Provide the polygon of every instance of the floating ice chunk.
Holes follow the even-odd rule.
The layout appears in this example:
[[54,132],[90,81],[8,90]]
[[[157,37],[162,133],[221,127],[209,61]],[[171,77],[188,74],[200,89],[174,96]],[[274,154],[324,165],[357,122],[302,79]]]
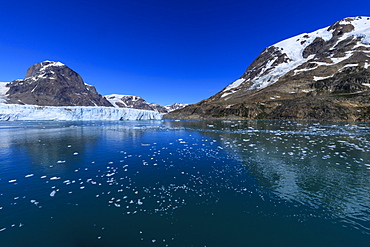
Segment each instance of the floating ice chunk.
[[78,152],[74,152],[73,155],[78,155]]
[[29,174],[24,177],[26,178],[31,177],[35,175],[33,174]]
[[51,197],[54,197],[56,193],[56,191],[54,189],[50,194]]
[[7,230],[5,229],[7,228],[2,228],[1,230],[0,228],[0,232]]
[[59,177],[54,177],[50,178],[50,180],[59,180],[61,178]]
[[9,183],[14,183],[18,180],[13,179],[15,180],[10,180]]
[[64,160],[60,160],[56,162],[59,164],[61,164],[67,162]]

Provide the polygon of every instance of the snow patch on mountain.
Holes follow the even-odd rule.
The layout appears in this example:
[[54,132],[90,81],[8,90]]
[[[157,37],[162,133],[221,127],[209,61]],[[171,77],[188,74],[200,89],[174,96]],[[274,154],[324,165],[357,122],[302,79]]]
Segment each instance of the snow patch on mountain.
[[163,107],[169,112],[171,112],[175,110],[181,109],[189,105],[187,104],[175,103],[171,105],[167,105]]
[[47,60],[42,63],[43,64],[44,64],[40,70],[44,70],[48,67],[57,66],[55,67],[62,66],[66,66],[66,65],[60,62],[56,62]]
[[223,90],[226,91],[227,91],[240,86],[241,84],[242,83],[246,80],[244,79],[239,79],[235,81],[229,85]]
[[163,106],[160,105],[155,103],[149,103],[147,102],[142,98],[138,96],[125,95],[115,94],[110,94],[112,95],[107,95],[103,96],[115,107],[119,107],[117,108],[123,107],[128,108],[141,109],[152,110],[157,111],[161,113],[166,113],[179,109],[183,108],[189,104],[187,104],[175,103],[171,105]]
[[103,96],[115,107],[128,107],[126,103],[123,100],[122,102],[122,98],[131,97],[128,95],[112,94],[108,95]]
[[29,120],[36,121],[44,120],[63,121],[80,121],[105,120],[109,121],[120,120],[160,120],[163,114],[156,111],[141,110],[124,108],[102,107],[94,107],[70,106],[66,107],[48,106],[25,105],[7,104],[0,104],[0,120],[5,121],[14,121],[18,120],[29,121]]
[[[274,68],[266,75],[258,77],[253,80],[253,84],[250,88],[250,90],[256,89],[259,90],[265,88],[279,80],[280,78],[288,72],[296,68],[314,57],[313,55],[303,58],[302,54],[305,48],[313,42],[316,38],[320,37],[326,41],[331,40],[333,31],[334,30],[328,31],[329,26],[310,33],[304,33],[285,40],[278,42],[272,46],[279,48],[283,54],[286,54],[289,60],[288,62],[280,64]],[[271,67],[264,69],[266,70]]]
[[370,21],[369,17],[357,17],[353,18],[346,18],[340,21],[339,23],[344,25],[346,24],[350,24],[354,26],[354,30],[349,33],[344,35],[345,36],[341,39],[344,39],[350,36],[360,37],[362,38],[361,42],[364,44],[370,45]]
[[149,103],[147,102],[142,98],[138,96],[124,95],[114,94],[103,96],[115,107],[123,107],[137,109],[150,110],[157,111],[161,113],[167,113],[167,110],[163,107],[155,103]]
[[[279,42],[271,46],[280,50],[281,53],[287,56],[286,62],[281,63],[276,66],[272,66],[276,59],[269,61],[257,76],[251,79],[252,84],[249,90],[255,89],[260,90],[273,84],[288,72],[295,69],[304,63],[314,58],[314,55],[311,55],[306,58],[303,57],[303,51],[318,38],[328,41],[332,38],[334,33],[336,30],[334,28],[326,27],[310,33],[304,33]],[[355,28],[352,31],[344,33],[338,40],[336,44],[334,44],[332,49],[335,49],[335,46],[342,41],[350,37],[361,37],[361,46],[366,46],[370,45],[370,17],[354,17],[352,18],[346,18],[338,22],[339,25],[351,25]],[[344,57],[332,58],[332,62],[330,65],[336,64],[348,58],[353,55],[353,52],[347,52]],[[223,90],[225,92],[231,89],[236,89],[244,82],[239,79],[231,84]],[[234,92],[227,92],[220,97],[224,97]],[[266,70],[269,73],[265,74]]]
[[229,85],[223,90],[224,94],[220,97],[225,97],[235,92],[236,91],[229,91],[240,86],[245,80],[246,79],[241,78],[239,79],[238,79]]

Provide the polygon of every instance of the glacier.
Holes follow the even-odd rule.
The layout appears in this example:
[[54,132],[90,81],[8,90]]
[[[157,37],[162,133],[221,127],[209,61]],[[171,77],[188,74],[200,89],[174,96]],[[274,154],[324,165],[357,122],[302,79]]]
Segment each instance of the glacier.
[[41,120],[56,121],[76,121],[74,120],[82,121],[105,120],[109,121],[120,120],[158,120],[162,119],[163,114],[156,111],[143,110],[127,108],[101,107],[99,106],[47,106],[27,105],[5,104],[0,102],[0,121],[24,121],[33,120],[37,121]]

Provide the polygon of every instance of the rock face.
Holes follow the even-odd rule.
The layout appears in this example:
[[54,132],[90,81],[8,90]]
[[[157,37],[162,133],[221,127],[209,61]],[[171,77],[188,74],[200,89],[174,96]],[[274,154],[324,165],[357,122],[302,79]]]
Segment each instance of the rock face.
[[321,29],[311,33],[305,33],[280,42],[265,49],[252,63],[240,78],[215,95],[198,103],[170,113],[163,117],[168,118],[233,118],[256,119],[294,119],[317,120],[344,120],[359,121],[370,120],[370,17],[354,17],[341,20],[326,28]]
[[29,68],[24,79],[22,80],[16,80],[6,85],[9,89],[7,92],[7,103],[14,104],[21,104],[47,106],[112,106],[109,102],[96,91],[95,87],[85,84],[80,76],[74,71],[65,65],[59,62],[46,61],[34,65]]
[[108,95],[104,96],[112,105],[116,107],[129,108],[139,109],[146,110],[150,110],[157,111],[161,113],[168,113],[174,110],[180,109],[186,106],[185,104],[176,103],[172,105],[164,106],[154,103],[149,103],[147,102],[142,98],[138,96],[111,94],[113,95]]

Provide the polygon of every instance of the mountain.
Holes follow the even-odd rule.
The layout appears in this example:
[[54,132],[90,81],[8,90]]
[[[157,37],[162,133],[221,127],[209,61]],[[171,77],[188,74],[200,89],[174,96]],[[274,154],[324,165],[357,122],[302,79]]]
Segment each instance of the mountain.
[[6,85],[8,89],[7,92],[6,103],[11,104],[21,104],[47,106],[112,106],[109,102],[96,91],[95,87],[85,84],[80,75],[65,65],[59,62],[46,61],[31,66],[28,70],[24,79],[13,81]]
[[280,42],[265,49],[260,54],[249,66],[243,75],[238,79],[213,96],[200,102],[172,112],[163,117],[168,118],[188,118],[192,119],[207,118],[275,119],[336,120],[350,120],[355,121],[370,120],[370,17],[355,17],[342,19],[328,27],[309,33],[304,33]]
[[161,113],[167,113],[175,109],[179,109],[185,105],[177,103],[169,106],[161,106],[155,103],[149,103],[140,97],[136,96],[121,95],[117,94],[108,95],[104,97],[97,92],[94,86],[89,85],[84,82],[80,75],[65,65],[59,62],[46,61],[31,66],[27,71],[25,78],[20,80],[16,80],[9,83],[0,82],[0,103],[45,106],[99,106],[129,108],[154,111]]
[[138,96],[122,95],[117,94],[113,94],[104,96],[114,107],[132,108],[137,109],[150,110],[157,111],[161,113],[168,113],[174,110],[180,109],[186,106],[185,104],[176,103],[171,105],[166,106],[162,106],[155,103],[149,103],[147,102],[142,98]]
[[165,109],[166,107],[167,112],[171,112],[175,110],[181,109],[189,105],[187,104],[175,103],[171,105],[164,106]]
[[157,111],[161,113],[167,113],[168,111],[164,107],[159,105],[155,103],[149,103],[147,102],[142,98],[138,96],[122,95],[116,94],[112,94],[110,95],[106,95],[105,97],[112,105],[116,107],[131,108],[137,109],[150,110]]

